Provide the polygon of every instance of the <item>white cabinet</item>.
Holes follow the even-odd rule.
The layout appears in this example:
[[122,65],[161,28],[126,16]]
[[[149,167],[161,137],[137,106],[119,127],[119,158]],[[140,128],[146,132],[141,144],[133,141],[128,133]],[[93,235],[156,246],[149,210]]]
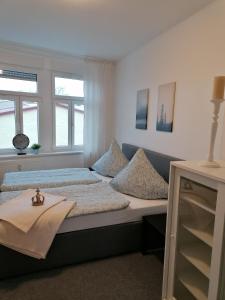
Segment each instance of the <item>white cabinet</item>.
[[163,293],[162,298],[168,300],[219,300],[225,299],[224,285],[225,277],[224,279],[225,255],[223,256],[225,249],[224,233],[225,211],[225,162],[221,162],[222,168],[211,168],[201,167],[199,162],[183,161],[185,162],[173,162],[171,166],[169,198],[169,203],[167,221],[166,248],[164,266]]

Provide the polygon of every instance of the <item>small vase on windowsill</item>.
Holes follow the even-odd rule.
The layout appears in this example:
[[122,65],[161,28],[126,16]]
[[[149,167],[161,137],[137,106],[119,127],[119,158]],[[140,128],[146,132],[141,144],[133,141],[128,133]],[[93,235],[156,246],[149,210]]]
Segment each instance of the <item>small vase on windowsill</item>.
[[40,151],[41,145],[39,144],[34,144],[31,146],[31,150],[33,154],[38,155],[39,153],[39,149]]

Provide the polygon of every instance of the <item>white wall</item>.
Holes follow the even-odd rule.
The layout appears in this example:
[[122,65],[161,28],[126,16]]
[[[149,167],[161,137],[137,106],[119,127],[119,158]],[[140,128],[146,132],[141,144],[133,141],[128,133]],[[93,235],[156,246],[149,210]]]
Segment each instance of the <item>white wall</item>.
[[[210,101],[212,93],[213,77],[217,75],[225,75],[225,0],[218,0],[201,11],[150,42],[145,46],[121,60],[117,65],[116,74],[115,135],[119,142],[126,142],[185,159],[203,159],[207,157],[212,111],[213,107]],[[175,118],[173,133],[157,132],[155,128],[157,107],[158,85],[176,80]],[[136,98],[137,90],[150,87],[150,97],[148,130],[135,130]],[[225,157],[225,125],[222,131],[224,122],[224,106],[220,115],[220,122],[215,154],[217,158]],[[224,135],[222,144],[222,132]]]

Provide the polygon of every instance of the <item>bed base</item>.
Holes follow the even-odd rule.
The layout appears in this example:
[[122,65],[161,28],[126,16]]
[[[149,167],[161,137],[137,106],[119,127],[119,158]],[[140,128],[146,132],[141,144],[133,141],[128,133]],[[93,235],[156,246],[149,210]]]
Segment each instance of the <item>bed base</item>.
[[0,256],[1,260],[0,273],[0,279],[16,276],[39,271],[60,267],[67,265],[80,263],[93,260],[100,259],[132,252],[137,252],[142,250],[143,223],[141,222],[134,222],[102,227],[59,234],[57,234],[52,244],[46,259],[44,260],[39,260],[27,256],[0,245]]

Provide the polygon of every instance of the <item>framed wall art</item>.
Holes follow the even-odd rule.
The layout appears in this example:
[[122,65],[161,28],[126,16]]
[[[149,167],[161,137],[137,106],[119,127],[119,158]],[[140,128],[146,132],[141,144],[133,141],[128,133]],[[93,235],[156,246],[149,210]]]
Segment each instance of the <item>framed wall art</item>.
[[173,83],[164,84],[159,86],[158,97],[157,119],[156,130],[158,131],[171,132],[173,131],[174,113],[175,94],[176,90],[176,82],[171,82]]
[[145,130],[147,129],[148,113],[149,92],[149,89],[145,89],[137,91],[137,95],[136,112],[136,129],[141,129]]

